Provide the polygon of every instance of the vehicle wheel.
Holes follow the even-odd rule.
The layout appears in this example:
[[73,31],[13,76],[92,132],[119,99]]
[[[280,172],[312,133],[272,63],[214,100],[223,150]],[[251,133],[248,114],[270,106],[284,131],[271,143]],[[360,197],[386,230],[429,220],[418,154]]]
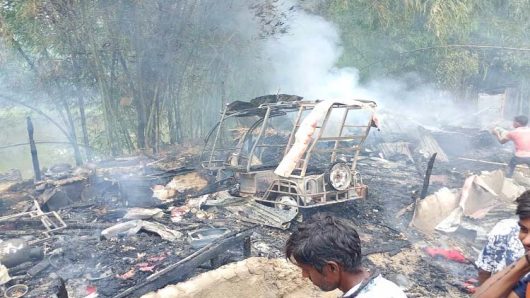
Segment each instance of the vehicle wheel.
[[350,168],[346,163],[338,162],[331,165],[331,166],[324,176],[326,183],[334,189],[338,191],[342,191],[347,189],[350,187],[353,177]]
[[280,210],[284,210],[298,213],[299,211],[298,205],[296,200],[294,197],[287,195],[279,195],[275,200],[274,207]]
[[239,197],[240,195],[240,187],[239,183],[235,183],[237,184],[233,184],[232,186],[228,188],[228,192],[231,196],[235,197]]

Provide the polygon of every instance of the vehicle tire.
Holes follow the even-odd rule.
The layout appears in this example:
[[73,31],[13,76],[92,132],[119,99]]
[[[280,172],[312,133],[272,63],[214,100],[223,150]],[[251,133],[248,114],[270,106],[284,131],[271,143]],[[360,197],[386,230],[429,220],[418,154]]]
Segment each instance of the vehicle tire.
[[296,200],[293,196],[287,195],[278,195],[275,200],[274,202],[274,206],[276,209],[290,211],[295,212],[298,214],[300,211],[298,204]]
[[325,173],[324,178],[326,183],[333,189],[337,191],[342,191],[347,189],[350,187],[353,180],[353,175],[349,167],[346,163],[342,162],[336,162],[329,167],[329,168]]

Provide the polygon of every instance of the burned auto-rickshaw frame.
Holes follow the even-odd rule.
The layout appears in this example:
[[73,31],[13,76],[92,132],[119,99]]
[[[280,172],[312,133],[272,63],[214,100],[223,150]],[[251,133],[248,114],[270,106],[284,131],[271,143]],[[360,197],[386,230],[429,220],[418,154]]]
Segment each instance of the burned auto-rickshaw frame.
[[[306,113],[311,112],[321,100],[310,101],[291,96],[277,101],[269,100],[275,96],[270,96],[266,103],[258,104],[243,102],[235,102],[226,105],[221,114],[221,119],[207,136],[201,158],[201,166],[217,175],[217,180],[232,179],[239,184],[239,195],[250,197],[256,201],[272,204],[282,209],[310,208],[358,199],[366,196],[367,188],[362,182],[362,178],[356,170],[358,155],[371,127],[374,126],[374,118],[375,102],[366,100],[353,100],[354,104],[347,104],[333,102],[317,126],[316,130],[293,171],[286,178],[275,174],[274,170],[278,164],[266,165],[255,164],[254,160],[259,160],[256,155],[258,151],[262,153],[266,151],[280,152],[280,156],[284,159],[295,142],[295,137]],[[288,113],[296,113],[285,144],[266,144],[264,140],[272,118],[280,116],[284,116]],[[246,129],[240,128],[242,132],[240,137],[234,140],[233,146],[226,146],[220,139],[227,120],[234,117],[253,117],[257,119]],[[369,116],[363,124],[352,125],[348,123],[349,115],[356,110],[368,111]],[[344,110],[340,119],[330,124],[330,116],[334,110]],[[319,155],[325,155],[327,159],[316,167],[312,166],[312,158]],[[338,134],[334,136],[325,135],[329,124]]]

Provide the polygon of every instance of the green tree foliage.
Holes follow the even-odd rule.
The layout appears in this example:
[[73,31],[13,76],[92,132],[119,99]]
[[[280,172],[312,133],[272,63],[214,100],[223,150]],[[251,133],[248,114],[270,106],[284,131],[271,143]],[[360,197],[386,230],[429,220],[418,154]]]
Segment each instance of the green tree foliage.
[[[240,99],[259,95],[263,92],[259,82],[259,63],[254,62],[259,51],[257,43],[251,42],[271,33],[265,30],[259,31],[258,22],[270,24],[276,16],[272,2],[235,1],[228,5],[221,1],[121,1],[75,0],[71,1],[53,0],[4,0],[0,9],[0,26],[2,39],[16,52],[47,92],[47,102],[58,110],[66,127],[70,128],[69,137],[76,140],[80,122],[86,144],[91,139],[95,146],[115,155],[138,149],[151,148],[156,151],[160,143],[172,143],[202,137],[215,120],[214,116],[228,99]],[[86,129],[85,104],[93,121]],[[251,24],[256,21],[256,26],[242,27],[238,22]]]
[[[261,55],[262,40],[287,33],[290,7],[280,0],[133,1],[127,0],[0,0],[0,77],[4,88],[0,92],[0,100],[4,89],[18,90],[19,98],[11,97],[11,102],[57,113],[57,124],[76,150],[76,143],[82,142],[103,152],[116,155],[140,149],[158,150],[160,144],[173,144],[202,137],[215,121],[218,111],[228,100],[247,99],[270,91],[263,78],[267,62]],[[363,80],[386,76],[397,76],[416,72],[425,82],[433,82],[464,97],[488,86],[515,83],[528,95],[529,65],[529,22],[530,1],[526,0],[306,0],[297,2],[311,12],[321,15],[336,24],[342,35],[344,51],[339,65],[357,67]]]
[[[397,75],[409,72],[420,73],[426,81],[438,83],[440,87],[461,94],[470,89],[479,90],[487,84],[492,84],[487,79],[488,71],[494,68],[497,73],[508,74],[512,81],[522,82],[528,80],[528,51],[508,49],[502,47],[524,48],[529,46],[528,30],[530,25],[527,12],[530,11],[530,0],[509,0],[505,1],[493,0],[482,1],[464,0],[403,0],[399,1],[383,0],[364,1],[358,0],[333,0],[319,6],[321,12],[337,23],[343,34],[345,52],[341,62],[345,65],[354,65],[360,68],[362,74],[365,79],[382,75]],[[490,48],[474,47],[478,45],[487,45],[496,46]]]

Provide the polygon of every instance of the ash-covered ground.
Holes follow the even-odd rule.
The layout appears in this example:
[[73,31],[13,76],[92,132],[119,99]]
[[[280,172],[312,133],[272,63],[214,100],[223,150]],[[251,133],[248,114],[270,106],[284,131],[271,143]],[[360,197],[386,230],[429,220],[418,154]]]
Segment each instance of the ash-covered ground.
[[[12,280],[6,285],[23,284],[29,288],[25,297],[62,297],[61,293],[68,293],[68,297],[115,297],[129,289],[143,283],[158,272],[193,255],[198,249],[190,244],[188,233],[205,228],[224,228],[235,232],[254,227],[250,238],[251,255],[272,258],[284,258],[283,246],[291,230],[301,220],[316,212],[328,212],[353,221],[361,237],[366,267],[380,270],[384,275],[404,288],[409,297],[467,297],[471,288],[464,283],[477,276],[473,261],[484,241],[484,233],[442,233],[422,234],[410,225],[414,209],[414,203],[422,186],[428,159],[413,149],[411,158],[401,155],[381,158],[376,145],[382,140],[367,145],[358,163],[358,169],[369,189],[367,199],[305,211],[291,223],[291,228],[286,230],[250,223],[222,206],[205,206],[203,202],[229,186],[214,183],[211,177],[193,170],[198,154],[196,148],[181,148],[170,151],[156,160],[145,157],[137,157],[101,163],[83,171],[68,168],[59,174],[51,172],[43,184],[34,185],[32,181],[4,181],[0,201],[0,215],[5,216],[31,210],[35,200],[44,208],[54,207],[68,227],[53,232],[49,238],[41,232],[45,229],[38,218],[27,217],[0,221],[3,241],[24,237],[42,250],[43,256],[29,259],[8,270]],[[504,163],[509,157],[509,151],[488,140],[484,143],[482,133],[477,143],[458,155],[450,153],[448,162],[435,161],[428,193],[432,194],[442,187],[461,188],[466,177],[472,173],[503,168],[499,165],[459,159],[460,157]],[[178,232],[179,236],[172,240],[162,239],[160,231],[145,229],[120,231],[113,236],[103,237],[101,232],[123,221],[130,208],[143,204],[145,209],[159,208],[155,215],[142,215],[142,220],[159,223],[168,229]],[[188,274],[167,280],[166,284],[175,283],[222,265],[245,258],[243,246],[237,244],[217,255],[214,262],[206,262]],[[423,250],[428,247],[447,249],[458,248],[469,261],[460,263],[427,255]],[[498,220],[511,216],[512,209],[499,206],[500,210],[483,221],[475,220],[487,231]],[[150,201],[153,192],[166,199],[161,201]],[[171,181],[177,181],[174,191],[162,185],[169,185]],[[72,177],[82,177],[74,181],[75,187],[68,188]],[[418,146],[411,140],[411,148]],[[136,297],[141,291],[128,296]]]

